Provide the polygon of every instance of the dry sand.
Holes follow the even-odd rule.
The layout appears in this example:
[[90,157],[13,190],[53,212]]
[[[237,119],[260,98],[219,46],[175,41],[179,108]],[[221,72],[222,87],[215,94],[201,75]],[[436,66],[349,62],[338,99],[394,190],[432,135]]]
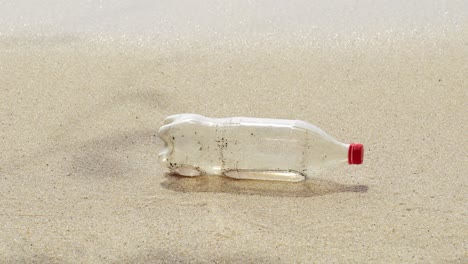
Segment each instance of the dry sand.
[[[0,39],[0,262],[15,263],[41,262],[46,263],[340,263],[466,263],[468,234],[467,193],[467,80],[466,35],[443,31],[427,31],[408,35],[393,32],[340,39],[332,36],[319,39],[310,37],[241,39],[237,38],[214,41],[160,41],[156,39],[132,42],[66,35],[40,37],[11,34]],[[308,181],[299,183],[278,183],[234,180],[218,177],[183,178],[168,174],[157,162],[157,151],[163,146],[156,133],[164,116],[183,112],[192,112],[214,117],[243,116],[301,119],[317,125],[342,142],[364,142],[366,153],[362,166],[343,166],[329,170]]]

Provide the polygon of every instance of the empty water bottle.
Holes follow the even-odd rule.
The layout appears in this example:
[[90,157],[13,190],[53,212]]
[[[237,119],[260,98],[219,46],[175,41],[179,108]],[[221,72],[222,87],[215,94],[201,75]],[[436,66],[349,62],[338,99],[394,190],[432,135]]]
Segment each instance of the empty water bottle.
[[317,127],[303,121],[293,120],[237,117],[227,118],[210,118],[194,114],[179,114],[167,117],[159,131],[159,136],[165,142],[165,147],[159,154],[160,161],[172,171],[183,176],[216,175],[222,175],[238,179],[251,179],[293,181],[301,181],[325,168],[341,163],[362,164],[364,150],[362,144],[345,144],[336,140]]

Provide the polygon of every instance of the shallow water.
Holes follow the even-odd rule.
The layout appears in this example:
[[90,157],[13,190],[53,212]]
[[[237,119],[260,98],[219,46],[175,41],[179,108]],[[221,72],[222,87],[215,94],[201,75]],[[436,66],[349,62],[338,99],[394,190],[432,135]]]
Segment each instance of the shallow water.
[[[425,2],[419,9],[400,3],[388,9],[368,3],[343,6],[342,11],[318,12],[336,8],[336,4],[322,4],[316,9],[289,8],[297,11],[297,20],[276,28],[275,23],[262,24],[257,14],[264,11],[280,21],[289,19],[295,11],[282,8],[282,4],[252,4],[245,10],[215,1],[202,29],[206,38],[195,36],[192,26],[181,20],[173,25],[179,34],[161,33],[161,37],[149,29],[145,18],[133,33],[141,38],[113,35],[111,28],[127,23],[104,23],[106,17],[112,21],[121,14],[105,8],[108,16],[72,4],[68,7],[57,5],[50,9],[54,20],[63,8],[80,9],[63,18],[55,29],[47,26],[47,9],[34,10],[34,2],[23,1],[2,9],[0,47],[0,224],[0,256],[8,261],[87,262],[262,262],[266,263],[309,262],[463,262],[466,258],[466,211],[466,133],[468,121],[466,116],[465,33],[460,30],[463,2]],[[157,163],[157,154],[163,143],[155,135],[165,116],[182,112],[193,112],[209,116],[249,116],[306,120],[317,125],[344,142],[362,142],[366,147],[365,163],[360,166],[342,166],[325,172],[308,182],[291,184],[232,180],[218,177],[182,178],[170,175]],[[233,24],[250,15],[253,36],[245,37],[249,28],[218,26],[221,33],[206,33],[214,18]],[[344,22],[343,34],[294,30],[292,24],[313,25],[314,18],[339,31]],[[370,27],[357,28],[353,36],[346,21],[357,21],[367,11]],[[161,19],[127,2],[128,9],[118,10],[156,20]],[[178,8],[167,3],[167,16],[171,18]],[[20,18],[22,3],[30,9],[30,15]],[[307,19],[310,9],[322,15]],[[333,16],[341,17],[342,23],[333,24]],[[192,20],[204,20],[198,11]],[[291,34],[281,35],[282,29],[291,29]],[[22,19],[29,21],[28,26],[20,27]],[[382,19],[372,11],[383,11]],[[235,14],[230,19],[223,14]],[[93,10],[96,2],[89,2]]]

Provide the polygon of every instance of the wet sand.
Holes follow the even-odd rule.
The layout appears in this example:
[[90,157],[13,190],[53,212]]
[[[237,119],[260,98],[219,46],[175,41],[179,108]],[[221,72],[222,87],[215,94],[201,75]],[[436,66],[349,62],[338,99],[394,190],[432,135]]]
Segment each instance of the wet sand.
[[[288,38],[287,43],[278,39],[234,39],[215,41],[166,41],[150,40],[131,42],[70,36],[0,36],[0,262],[24,263],[283,263],[463,263],[467,261],[467,143],[466,35],[440,31],[408,35],[389,32],[364,38]],[[163,146],[156,133],[166,115],[191,112],[214,117],[237,116],[301,119],[315,124],[340,141],[364,143],[366,152],[363,165],[333,168],[304,183],[284,183],[235,180],[217,177],[183,178],[171,174],[157,163],[157,152]]]

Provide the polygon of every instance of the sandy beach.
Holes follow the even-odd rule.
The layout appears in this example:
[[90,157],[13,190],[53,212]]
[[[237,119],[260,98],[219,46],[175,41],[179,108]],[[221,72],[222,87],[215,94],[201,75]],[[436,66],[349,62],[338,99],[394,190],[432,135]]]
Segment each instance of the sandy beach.
[[[143,0],[137,9],[122,9],[111,19],[95,13],[96,19],[76,25],[78,15],[91,13],[82,8],[47,30],[48,23],[59,15],[42,12],[45,8],[25,12],[31,19],[26,26],[18,16],[31,1],[20,1],[0,9],[0,102],[0,263],[468,263],[467,156],[468,107],[467,77],[466,21],[460,20],[467,4],[453,1],[450,5],[429,0],[420,10],[402,3],[387,8],[382,5],[341,3],[323,4],[305,9],[298,6],[284,8],[286,4],[258,4],[235,6],[218,1],[203,4],[192,13],[188,7],[177,13],[178,4],[162,4],[169,12],[158,11],[166,20],[145,15]],[[332,168],[305,182],[291,183],[235,180],[212,176],[186,178],[172,175],[158,163],[157,155],[163,144],[156,133],[165,116],[177,113],[196,113],[213,117],[246,116],[305,120],[318,126],[342,142],[361,142],[365,147],[364,165]],[[168,21],[168,17],[181,21],[168,28],[143,26],[152,21]],[[132,27],[111,31],[112,22],[128,26],[138,15],[144,18]],[[310,10],[323,15],[307,19]],[[130,13],[125,22],[116,19]],[[270,19],[268,23],[260,19],[262,15]],[[360,18],[369,12],[369,19]]]

